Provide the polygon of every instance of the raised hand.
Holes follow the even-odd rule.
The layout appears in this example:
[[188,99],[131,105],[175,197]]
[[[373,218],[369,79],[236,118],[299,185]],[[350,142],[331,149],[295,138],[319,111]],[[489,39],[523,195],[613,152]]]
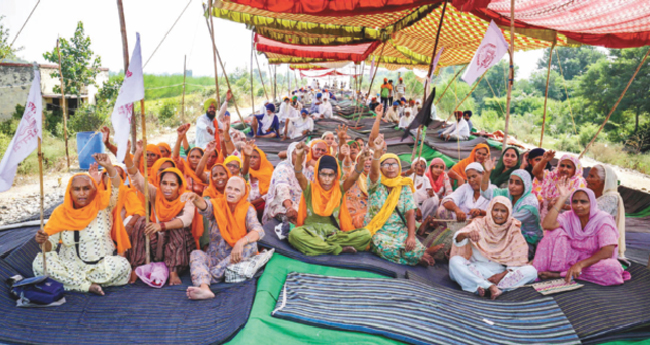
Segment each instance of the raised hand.
[[336,129],[336,133],[339,138],[342,138],[347,134],[348,126],[344,125],[338,125]]
[[97,162],[90,164],[88,172],[91,177],[92,178],[96,181],[95,182],[99,183],[101,179],[101,174],[98,168],[99,166]]
[[295,149],[297,155],[304,155],[305,153],[308,149],[307,145],[303,142],[299,142],[301,143],[298,143]]
[[231,90],[228,90],[226,94],[226,100],[229,101],[233,98],[233,94],[232,94]]
[[561,197],[567,197],[570,193],[569,187],[569,183],[567,177],[563,177],[556,183],[556,187]]
[[253,139],[249,140],[246,140],[243,150],[244,155],[245,155],[250,157],[255,147],[255,140]]
[[491,159],[486,159],[486,160],[484,164],[484,168],[488,174],[494,169],[497,163],[497,158],[493,158]]
[[383,134],[380,134],[376,139],[375,137],[374,144],[375,150],[380,150],[384,148],[385,143]]
[[555,156],[555,151],[553,150],[548,150],[546,151],[545,151],[542,157],[543,157],[543,160],[547,161],[547,162],[552,160]]
[[195,206],[199,206],[197,205],[198,199],[202,198],[200,196],[193,192],[189,192],[187,193],[186,202],[190,202],[194,203]]
[[188,123],[180,125],[177,129],[177,134],[179,138],[183,138],[187,133],[190,128],[191,125]]
[[144,145],[142,140],[138,140],[136,144],[136,156],[138,156],[142,154],[144,150]]
[[100,131],[102,134],[102,141],[105,145],[109,143],[110,131],[110,130],[107,126],[103,126],[100,130]]
[[380,104],[377,106],[376,107],[374,112],[378,115],[376,116],[381,117],[383,114],[383,106],[382,104]]
[[216,141],[212,140],[214,141],[210,141],[206,146],[205,152],[210,152],[215,150],[216,148]]
[[112,164],[108,155],[109,154],[101,153],[96,153],[91,156],[97,161],[97,163],[106,169],[108,166],[112,166]]
[[359,155],[357,162],[359,162],[359,164],[364,165],[367,159],[369,159],[372,155],[368,146],[366,146]]
[[349,145],[346,144],[342,146],[340,152],[341,150],[341,154],[345,156],[349,156],[350,154],[350,149]]

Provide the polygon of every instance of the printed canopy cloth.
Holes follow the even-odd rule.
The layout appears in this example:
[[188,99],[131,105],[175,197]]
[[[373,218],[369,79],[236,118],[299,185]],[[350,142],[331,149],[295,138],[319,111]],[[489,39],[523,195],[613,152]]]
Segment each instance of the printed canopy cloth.
[[379,41],[373,41],[365,43],[345,45],[317,46],[290,44],[272,40],[258,34],[255,34],[256,49],[260,52],[269,53],[273,53],[306,58],[341,60],[347,60],[357,62],[363,61],[380,43]]
[[279,13],[296,14],[305,14],[317,16],[354,16],[376,14],[382,14],[388,12],[406,10],[425,5],[440,2],[442,0],[329,0],[325,1],[321,0],[225,0],[225,2],[249,6],[253,8]]
[[[650,45],[650,3],[646,0],[532,0],[515,0],[515,10],[514,14],[516,27],[526,30],[533,29],[543,29],[549,31],[556,31],[568,38],[584,44],[601,46],[611,48],[626,48]],[[493,20],[500,25],[510,25],[511,0],[453,0],[453,5],[488,21]]]

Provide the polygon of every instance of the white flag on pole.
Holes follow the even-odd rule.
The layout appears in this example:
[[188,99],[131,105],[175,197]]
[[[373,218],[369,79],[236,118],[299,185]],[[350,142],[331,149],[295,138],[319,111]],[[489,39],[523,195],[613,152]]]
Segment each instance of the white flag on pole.
[[136,44],[130,61],[128,70],[126,71],[124,80],[118,95],[111,118],[113,127],[115,134],[114,136],[118,149],[116,158],[119,162],[123,162],[127,149],[131,126],[132,116],[133,102],[138,101],[144,98],[144,86],[142,68],[142,63],[139,32],[137,35]]
[[444,49],[442,46],[436,55],[433,62],[431,72],[429,83],[430,84],[432,84],[434,77],[435,73],[434,73],[437,67],[439,60]]
[[372,78],[375,66],[375,56],[373,56],[373,57],[370,68],[370,72],[369,77]]
[[8,191],[11,187],[17,170],[17,165],[30,155],[38,146],[38,138],[42,138],[42,116],[43,111],[41,91],[40,74],[40,70],[34,69],[34,78],[32,82],[23,116],[14,136],[7,149],[0,164],[0,192]]
[[489,26],[482,41],[469,65],[461,78],[470,85],[491,67],[497,63],[508,51],[508,44],[501,31],[495,23],[492,20]]

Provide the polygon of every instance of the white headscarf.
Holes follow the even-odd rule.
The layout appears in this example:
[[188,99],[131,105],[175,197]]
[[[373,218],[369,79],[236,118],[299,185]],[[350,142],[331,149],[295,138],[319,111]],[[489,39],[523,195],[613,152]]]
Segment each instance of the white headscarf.
[[601,165],[605,171],[605,176],[603,193],[602,197],[609,195],[617,197],[618,201],[617,213],[615,219],[619,234],[619,242],[618,249],[620,258],[625,258],[624,254],[626,249],[625,240],[625,209],[623,200],[618,191],[618,180],[615,170],[608,166]]
[[473,162],[466,167],[465,172],[467,173],[468,170],[475,170],[481,173],[485,172],[483,166],[479,163],[477,162]]

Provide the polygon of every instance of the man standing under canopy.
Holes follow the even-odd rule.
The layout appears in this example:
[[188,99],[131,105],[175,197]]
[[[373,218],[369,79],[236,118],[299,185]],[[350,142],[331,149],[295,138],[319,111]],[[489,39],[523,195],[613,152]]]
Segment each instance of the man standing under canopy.
[[204,110],[206,113],[202,115],[197,119],[196,126],[196,133],[195,146],[205,149],[208,143],[215,140],[215,118],[218,126],[222,128],[223,119],[226,113],[228,101],[232,99],[232,94],[230,90],[228,90],[226,100],[221,106],[218,118],[216,115],[217,102],[214,98],[210,98],[204,102]]
[[406,87],[404,81],[403,83],[403,78],[400,77],[395,87],[397,96],[397,99],[401,99],[401,98],[405,97],[405,93]]
[[380,94],[381,102],[383,105],[384,109],[388,109],[389,105],[389,98],[391,95],[392,89],[392,85],[389,84],[387,78],[384,78],[384,83],[381,85],[380,90]]

